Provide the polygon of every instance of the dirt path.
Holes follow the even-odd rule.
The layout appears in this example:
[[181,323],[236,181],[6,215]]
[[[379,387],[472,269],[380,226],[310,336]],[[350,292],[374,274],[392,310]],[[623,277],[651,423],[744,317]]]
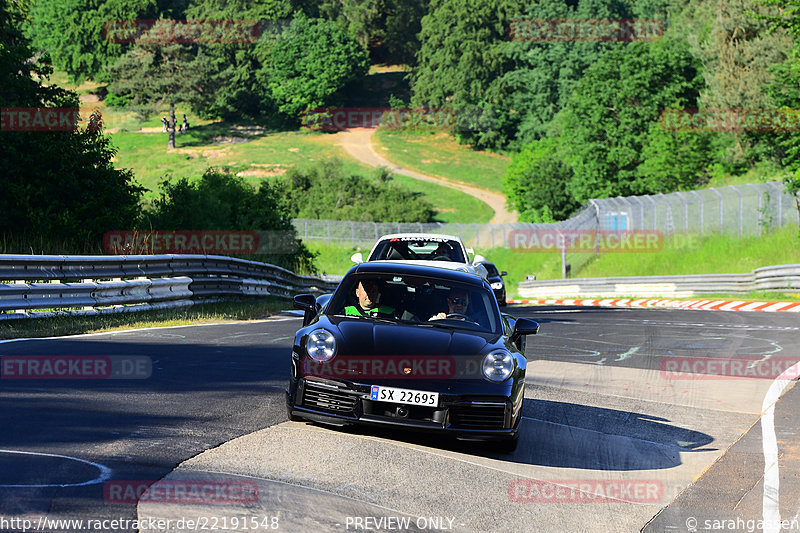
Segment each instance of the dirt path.
[[384,166],[396,173],[411,177],[419,180],[431,182],[461,191],[482,201],[487,204],[493,209],[494,213],[490,223],[495,224],[511,223],[517,221],[517,214],[506,209],[504,196],[498,193],[482,189],[449,179],[424,175],[398,166],[383,157],[376,152],[372,143],[372,135],[375,130],[371,128],[353,128],[336,134],[335,144],[341,145],[345,151],[364,164],[376,167]]

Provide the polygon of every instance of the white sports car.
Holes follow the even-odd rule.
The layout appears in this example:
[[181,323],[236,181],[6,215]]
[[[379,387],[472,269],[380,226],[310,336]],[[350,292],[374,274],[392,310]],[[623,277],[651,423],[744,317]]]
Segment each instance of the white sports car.
[[[488,273],[483,264],[486,260],[482,255],[475,255],[470,262],[469,254],[474,254],[473,250],[465,247],[460,238],[450,235],[414,233],[401,233],[382,236],[376,243],[368,257],[367,262],[379,261],[402,262],[414,263],[467,272],[479,275],[486,280]],[[352,255],[351,259],[355,264],[364,262],[363,255],[359,252]]]

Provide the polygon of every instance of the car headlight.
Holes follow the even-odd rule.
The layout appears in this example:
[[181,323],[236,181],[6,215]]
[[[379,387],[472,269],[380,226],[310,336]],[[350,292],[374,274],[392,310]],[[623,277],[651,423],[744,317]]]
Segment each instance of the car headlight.
[[503,288],[503,283],[499,282],[495,282],[491,283],[491,289],[499,290]]
[[494,382],[501,382],[506,380],[511,374],[514,368],[515,361],[511,354],[505,350],[496,350],[486,355],[483,361],[482,369],[486,378]]
[[328,361],[333,358],[336,352],[336,341],[334,335],[324,329],[316,329],[309,334],[306,339],[306,351],[313,360],[320,362]]

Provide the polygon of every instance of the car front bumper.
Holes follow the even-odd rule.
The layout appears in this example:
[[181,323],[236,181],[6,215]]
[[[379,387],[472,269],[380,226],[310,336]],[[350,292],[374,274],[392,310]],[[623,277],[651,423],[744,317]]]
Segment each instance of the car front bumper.
[[292,415],[327,424],[340,425],[360,424],[401,427],[414,430],[447,433],[461,439],[472,440],[504,440],[515,437],[519,428],[522,400],[521,394],[516,406],[509,397],[459,394],[440,394],[438,407],[406,405],[370,400],[370,384],[300,378],[291,384],[287,394],[287,404]]

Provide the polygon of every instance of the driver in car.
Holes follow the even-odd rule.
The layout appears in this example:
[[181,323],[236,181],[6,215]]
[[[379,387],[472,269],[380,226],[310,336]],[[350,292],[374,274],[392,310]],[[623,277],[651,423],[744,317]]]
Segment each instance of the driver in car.
[[[467,291],[462,289],[453,289],[450,293],[447,299],[448,309],[448,313],[441,312],[431,317],[429,320],[433,320],[444,319],[449,317],[462,320],[468,320],[467,311],[469,303],[469,295]],[[458,316],[450,316],[452,315],[460,315]]]
[[374,316],[378,314],[391,315],[395,315],[395,309],[390,306],[377,304],[380,297],[380,288],[377,280],[371,279],[366,279],[359,282],[354,293],[358,299],[358,304],[345,307],[345,314],[348,316]]

